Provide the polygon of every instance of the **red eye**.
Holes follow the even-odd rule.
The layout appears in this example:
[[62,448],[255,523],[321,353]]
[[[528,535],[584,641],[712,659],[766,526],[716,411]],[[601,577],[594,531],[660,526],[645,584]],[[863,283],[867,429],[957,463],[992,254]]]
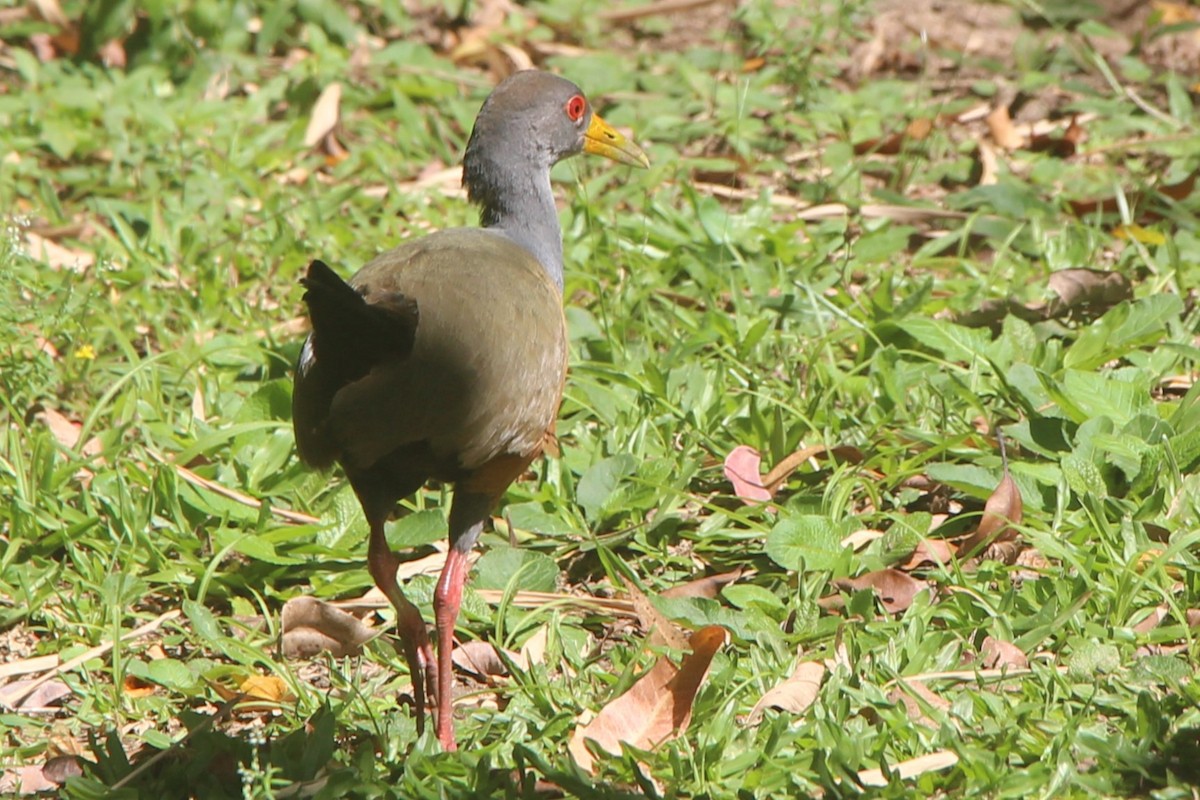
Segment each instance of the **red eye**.
[[582,95],[575,95],[567,101],[565,108],[566,113],[572,122],[579,122],[582,118],[586,109],[586,101]]

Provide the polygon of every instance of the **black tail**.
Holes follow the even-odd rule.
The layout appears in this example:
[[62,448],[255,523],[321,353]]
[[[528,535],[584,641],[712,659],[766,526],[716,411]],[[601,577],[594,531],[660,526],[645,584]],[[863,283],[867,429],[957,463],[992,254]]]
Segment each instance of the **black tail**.
[[413,346],[419,315],[415,300],[397,292],[380,292],[364,295],[343,280],[322,261],[314,259],[301,283],[307,288],[303,298],[308,306],[313,329],[312,344],[314,354],[323,371],[338,387],[363,376],[376,365],[384,361],[407,358]]

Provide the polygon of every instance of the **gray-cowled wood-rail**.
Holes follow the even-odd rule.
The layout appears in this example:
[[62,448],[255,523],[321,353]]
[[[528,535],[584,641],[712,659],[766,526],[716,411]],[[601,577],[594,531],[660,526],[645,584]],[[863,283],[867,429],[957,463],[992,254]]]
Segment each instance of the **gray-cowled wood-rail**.
[[[297,364],[293,403],[296,441],[301,460],[320,469],[340,462],[369,522],[368,568],[375,582],[396,608],[398,632],[413,681],[418,729],[423,728],[426,691],[435,695],[437,736],[445,749],[454,749],[451,648],[467,570],[467,558],[495,504],[508,487],[542,451],[556,419],[567,367],[567,336],[562,309],[563,265],[561,233],[549,177],[552,165],[579,152],[598,154],[628,166],[649,166],[644,152],[597,116],[579,88],[567,80],[536,70],[513,74],[493,91],[479,111],[464,157],[463,181],[471,201],[480,206],[482,228],[443,229],[373,258],[346,283],[321,261],[313,261],[302,281],[313,328]],[[395,505],[431,480],[454,483],[454,494],[448,518],[450,549],[433,597],[439,656],[435,664],[425,623],[397,582],[398,558],[385,541],[384,525]]]

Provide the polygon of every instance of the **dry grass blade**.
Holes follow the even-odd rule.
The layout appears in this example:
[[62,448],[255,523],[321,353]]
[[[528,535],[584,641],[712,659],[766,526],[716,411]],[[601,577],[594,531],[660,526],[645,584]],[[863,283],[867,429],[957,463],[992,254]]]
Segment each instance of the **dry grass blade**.
[[[150,449],[148,452],[152,458],[160,463],[174,468],[182,479],[195,486],[205,489],[233,501],[254,509],[262,509],[262,502],[249,496],[223,486],[213,481],[206,479],[186,467],[174,463]],[[299,524],[319,524],[321,519],[299,512],[271,506],[271,514],[290,523]]]
[[[100,657],[114,648],[114,642],[110,641],[91,648],[58,666],[48,673],[26,685],[21,692],[6,698],[6,702],[18,704],[43,684],[60,675],[71,671],[93,659]],[[153,632],[167,622],[181,616],[181,610],[175,609],[160,615],[154,619],[119,637],[119,641],[126,642],[134,640]]]
[[857,775],[859,782],[865,786],[882,787],[889,785],[889,775],[894,776],[899,779],[906,780],[931,771],[938,771],[948,769],[958,763],[959,759],[954,752],[947,750],[942,750],[892,765],[888,773],[884,773],[882,769],[869,769],[860,771]]

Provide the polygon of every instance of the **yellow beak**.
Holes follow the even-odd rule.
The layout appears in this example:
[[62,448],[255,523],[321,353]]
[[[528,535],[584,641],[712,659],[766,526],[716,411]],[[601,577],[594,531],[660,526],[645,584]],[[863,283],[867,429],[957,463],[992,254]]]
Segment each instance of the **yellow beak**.
[[614,129],[597,114],[593,113],[589,126],[585,134],[583,148],[584,152],[602,156],[626,165],[644,168],[649,167],[649,159],[639,146]]

